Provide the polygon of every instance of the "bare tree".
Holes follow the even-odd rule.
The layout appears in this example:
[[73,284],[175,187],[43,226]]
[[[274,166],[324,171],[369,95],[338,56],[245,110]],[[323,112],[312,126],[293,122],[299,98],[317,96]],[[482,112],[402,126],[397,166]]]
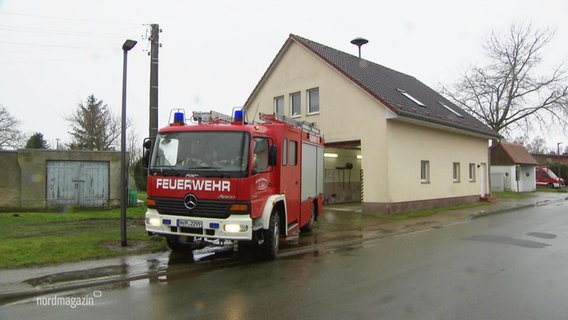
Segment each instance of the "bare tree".
[[126,149],[129,153],[129,157],[128,162],[130,167],[132,167],[136,161],[138,161],[141,157],[142,159],[142,151],[141,147],[142,143],[140,141],[139,137],[134,128],[135,127],[132,127],[128,130],[127,135],[127,144]]
[[87,150],[112,150],[120,147],[121,124],[120,119],[112,114],[111,110],[108,107],[102,100],[97,100],[94,95],[90,95],[85,104],[79,103],[78,108],[66,120],[72,123],[70,133],[72,137],[72,141],[69,145],[70,149]]
[[0,105],[0,149],[16,149],[22,146],[24,138],[24,136],[18,128],[20,123],[17,119],[10,114],[6,106]]
[[528,152],[532,154],[545,154],[549,153],[549,149],[547,148],[545,139],[541,137],[537,137],[532,140],[533,141],[528,141],[528,139],[522,137],[518,137],[512,142],[524,145]]
[[510,136],[512,131],[519,130],[525,133],[537,128],[544,129],[556,125],[565,130],[568,126],[568,82],[567,71],[561,63],[545,75],[537,74],[538,68],[542,60],[543,49],[553,38],[555,32],[545,29],[536,29],[530,24],[512,25],[507,33],[499,34],[493,33],[483,47],[487,54],[488,62],[484,65],[471,67],[455,84],[448,88],[443,87],[441,91],[462,108],[504,136]]

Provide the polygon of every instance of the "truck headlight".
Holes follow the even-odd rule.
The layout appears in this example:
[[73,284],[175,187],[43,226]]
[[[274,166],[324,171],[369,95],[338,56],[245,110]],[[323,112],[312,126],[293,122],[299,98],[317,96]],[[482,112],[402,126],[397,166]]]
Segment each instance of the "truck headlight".
[[161,225],[161,221],[160,218],[146,218],[146,224],[151,226],[155,226],[156,227]]
[[247,225],[235,224],[225,224],[223,228],[225,232],[235,233],[238,232],[244,232],[248,230],[248,226]]

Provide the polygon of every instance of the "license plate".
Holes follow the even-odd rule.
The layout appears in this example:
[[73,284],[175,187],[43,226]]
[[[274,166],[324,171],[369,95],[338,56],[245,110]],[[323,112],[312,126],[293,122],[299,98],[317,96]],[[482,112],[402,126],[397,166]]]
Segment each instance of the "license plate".
[[177,226],[181,227],[198,228],[202,228],[202,221],[192,220],[182,219],[178,219],[177,222]]

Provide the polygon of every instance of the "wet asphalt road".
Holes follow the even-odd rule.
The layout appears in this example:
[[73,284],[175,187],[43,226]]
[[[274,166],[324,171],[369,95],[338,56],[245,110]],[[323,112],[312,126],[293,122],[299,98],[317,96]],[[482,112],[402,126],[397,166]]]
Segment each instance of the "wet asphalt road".
[[[294,256],[285,256],[273,261],[260,261],[250,254],[214,258],[206,262],[194,263],[184,255],[170,256],[168,271],[153,278],[31,298],[1,306],[0,319],[268,319],[563,319],[567,319],[566,309],[568,278],[568,205],[566,201],[480,218],[469,223],[362,243],[343,248],[329,248]],[[82,299],[85,305],[70,306],[71,299]],[[62,298],[59,305],[53,307],[54,297]]]

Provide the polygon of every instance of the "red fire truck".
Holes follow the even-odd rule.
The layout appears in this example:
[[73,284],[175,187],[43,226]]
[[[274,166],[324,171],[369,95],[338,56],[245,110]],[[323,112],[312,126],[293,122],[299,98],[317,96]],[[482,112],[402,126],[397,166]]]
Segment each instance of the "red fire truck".
[[234,109],[232,117],[215,112],[194,112],[190,124],[185,124],[185,114],[180,110],[174,113],[174,120],[169,126],[162,128],[154,139],[145,140],[145,163],[148,169],[147,191],[148,197],[145,218],[146,229],[149,233],[165,236],[168,245],[173,251],[190,243],[237,241],[249,241],[255,243],[267,257],[274,258],[279,251],[279,241],[299,231],[309,232],[322,211],[323,195],[323,138],[313,124],[303,121],[295,121],[280,115],[259,114],[261,123],[248,123],[243,109]]

